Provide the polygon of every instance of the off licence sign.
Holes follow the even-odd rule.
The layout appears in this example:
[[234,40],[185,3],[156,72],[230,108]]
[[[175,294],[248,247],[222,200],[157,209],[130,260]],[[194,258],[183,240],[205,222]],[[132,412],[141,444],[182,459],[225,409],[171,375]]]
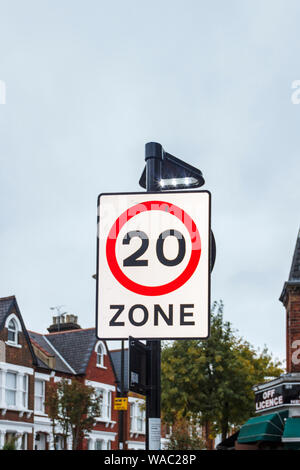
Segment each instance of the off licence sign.
[[210,193],[206,191],[183,192],[102,194],[98,199],[99,213],[97,267],[97,336],[102,339],[121,339],[131,337],[143,339],[175,338],[206,338],[209,333],[210,271],[209,269],[210,249]]

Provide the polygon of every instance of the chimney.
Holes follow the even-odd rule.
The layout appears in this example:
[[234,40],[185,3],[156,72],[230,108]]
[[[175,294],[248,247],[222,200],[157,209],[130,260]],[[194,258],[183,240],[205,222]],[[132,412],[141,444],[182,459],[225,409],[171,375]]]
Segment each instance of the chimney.
[[78,316],[76,316],[72,314],[66,314],[68,315],[60,314],[62,315],[54,316],[52,320],[53,322],[51,326],[47,329],[49,333],[55,333],[61,331],[66,331],[70,330],[81,329],[81,327],[78,323]]

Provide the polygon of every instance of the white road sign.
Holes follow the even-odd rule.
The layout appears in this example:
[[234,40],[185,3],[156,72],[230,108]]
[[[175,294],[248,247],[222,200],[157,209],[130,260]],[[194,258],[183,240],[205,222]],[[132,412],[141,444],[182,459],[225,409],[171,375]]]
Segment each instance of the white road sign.
[[97,288],[97,334],[100,339],[125,339],[130,336],[141,339],[162,339],[207,338],[209,334],[210,284],[210,193],[206,191],[102,194],[98,199],[98,211]]

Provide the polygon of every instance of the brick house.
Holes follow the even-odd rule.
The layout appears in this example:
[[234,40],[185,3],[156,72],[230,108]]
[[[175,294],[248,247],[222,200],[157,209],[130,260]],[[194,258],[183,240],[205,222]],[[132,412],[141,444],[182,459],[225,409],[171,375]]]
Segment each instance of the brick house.
[[[17,436],[17,449],[54,450],[51,424],[45,405],[49,384],[65,378],[70,379],[75,377],[88,385],[92,385],[97,395],[102,397],[101,414],[89,435],[81,444],[82,450],[116,450],[119,445],[119,433],[118,412],[113,409],[113,401],[118,392],[117,385],[118,379],[111,356],[112,353],[117,365],[119,352],[110,353],[105,342],[97,340],[94,328],[82,329],[77,323],[77,317],[70,315],[58,322],[56,317],[48,330],[49,334],[42,334],[31,331],[27,331],[15,297],[0,298],[0,449],[11,436]],[[126,424],[125,441],[125,448],[137,449],[144,448],[145,432],[144,415],[140,407],[143,397],[129,396],[130,405],[124,420]],[[56,438],[56,449],[63,449],[63,440],[58,428]],[[68,442],[68,449],[72,444]]]
[[33,448],[34,422],[34,390],[35,370],[38,369],[38,362],[35,354],[16,301],[14,297],[0,299],[0,448],[2,448],[6,440],[17,433],[18,437],[18,448],[22,449]]
[[267,382],[253,386],[255,394],[256,415],[248,420],[236,436],[235,448],[239,450],[276,449],[291,449],[300,450],[300,229],[297,238],[288,279],[284,284],[282,292],[279,299],[283,304],[286,310],[286,372],[279,377]]
[[293,257],[290,271],[288,281],[285,282],[280,298],[280,300],[285,307],[286,311],[286,365],[288,373],[300,373],[300,361],[299,357],[300,337],[300,230],[299,230]]

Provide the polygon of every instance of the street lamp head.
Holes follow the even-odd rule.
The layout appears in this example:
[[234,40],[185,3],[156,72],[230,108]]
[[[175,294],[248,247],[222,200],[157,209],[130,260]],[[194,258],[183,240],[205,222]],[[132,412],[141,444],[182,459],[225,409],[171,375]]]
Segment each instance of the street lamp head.
[[[146,144],[145,160],[152,159],[160,161],[160,175],[158,183],[160,190],[170,190],[194,188],[201,187],[205,182],[205,181],[200,170],[172,155],[164,151],[160,143],[150,142]],[[139,182],[140,186],[146,189],[147,188],[146,173],[146,167],[145,167]]]

